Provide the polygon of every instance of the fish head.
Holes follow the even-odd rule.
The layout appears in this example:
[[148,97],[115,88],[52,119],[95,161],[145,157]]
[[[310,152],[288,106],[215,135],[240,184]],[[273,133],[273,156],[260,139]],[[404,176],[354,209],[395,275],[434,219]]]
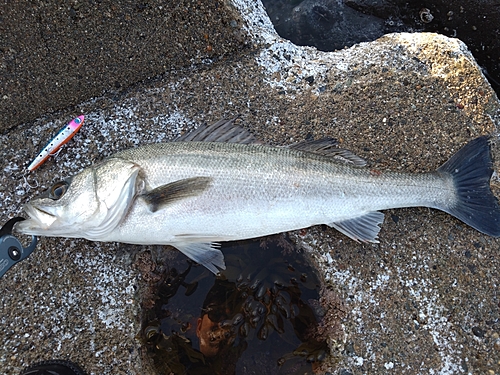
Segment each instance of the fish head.
[[17,224],[16,231],[25,234],[48,236],[83,238],[94,240],[101,240],[120,223],[127,213],[142,182],[138,177],[140,169],[139,165],[117,158],[110,158],[101,163],[85,169],[73,177],[57,182],[41,195],[32,200],[23,207],[30,218]]

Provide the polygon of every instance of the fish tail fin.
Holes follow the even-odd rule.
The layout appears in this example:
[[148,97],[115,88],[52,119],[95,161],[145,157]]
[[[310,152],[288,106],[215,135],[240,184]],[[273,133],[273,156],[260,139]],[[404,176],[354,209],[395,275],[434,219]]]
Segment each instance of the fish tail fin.
[[490,179],[493,172],[493,166],[488,136],[482,136],[470,142],[462,148],[437,170],[438,174],[452,176],[456,192],[456,200],[451,204],[446,207],[438,207],[442,210],[454,216],[470,226],[485,234],[495,237],[500,237],[500,207],[497,199],[493,194],[490,188]]

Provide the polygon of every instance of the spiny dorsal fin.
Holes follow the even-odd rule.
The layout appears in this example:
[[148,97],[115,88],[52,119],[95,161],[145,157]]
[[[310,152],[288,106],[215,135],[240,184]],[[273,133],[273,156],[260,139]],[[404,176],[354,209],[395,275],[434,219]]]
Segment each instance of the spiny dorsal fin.
[[384,214],[375,210],[374,212],[369,212],[361,216],[355,218],[329,224],[327,224],[356,241],[378,243],[377,238],[380,229],[379,224],[382,224],[384,220]]
[[310,152],[334,158],[347,163],[352,164],[356,166],[366,166],[366,161],[350,151],[345,149],[339,148],[337,140],[333,138],[326,137],[317,140],[309,141],[302,141],[298,143],[288,146],[290,148],[303,151]]
[[177,200],[199,195],[208,188],[212,180],[210,177],[194,177],[176,181],[165,185],[162,185],[140,196],[148,205],[151,212],[155,212],[159,210],[163,207]]
[[260,143],[250,132],[234,124],[237,117],[232,119],[223,119],[211,125],[202,125],[193,131],[185,134],[174,140],[175,142],[186,141],[213,142],[239,143],[242,144],[256,144]]

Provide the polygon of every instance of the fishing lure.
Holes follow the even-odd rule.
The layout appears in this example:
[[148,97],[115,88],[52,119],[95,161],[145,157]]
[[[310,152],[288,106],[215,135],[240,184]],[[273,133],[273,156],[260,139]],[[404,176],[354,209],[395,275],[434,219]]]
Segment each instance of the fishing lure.
[[60,147],[66,143],[76,134],[83,124],[84,120],[84,115],[80,115],[67,124],[64,128],[60,130],[58,134],[49,142],[32,162],[28,167],[28,171],[33,171],[45,162],[48,158],[56,153],[60,148]]

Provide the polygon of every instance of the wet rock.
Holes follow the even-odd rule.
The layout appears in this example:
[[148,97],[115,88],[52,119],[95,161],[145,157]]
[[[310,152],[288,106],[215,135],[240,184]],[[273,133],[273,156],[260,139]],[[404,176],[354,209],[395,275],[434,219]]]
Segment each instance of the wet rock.
[[383,20],[379,18],[359,12],[347,6],[342,2],[331,0],[309,0],[293,2],[267,0],[263,2],[267,9],[278,33],[298,45],[316,46],[319,50],[330,51],[362,42],[373,40],[390,31]]
[[[317,315],[310,304],[324,302],[324,296],[319,300],[320,285],[313,271],[298,249],[289,250],[294,247],[289,241],[285,247],[279,245],[285,241],[282,236],[274,236],[261,241],[239,241],[221,246],[226,258],[227,271],[221,271],[220,275],[207,274],[204,268],[188,266],[180,273],[175,267],[165,270],[161,283],[148,282],[145,288],[150,290],[142,296],[148,300],[151,293],[157,297],[154,306],[142,305],[144,309],[141,314],[142,328],[139,336],[143,345],[142,351],[149,354],[143,360],[153,362],[158,373],[211,373],[214,368],[224,368],[223,372],[213,372],[221,375],[234,373],[234,368],[245,368],[251,359],[261,355],[263,346],[275,348],[252,366],[256,372],[266,369],[275,373],[283,367],[292,367],[301,372],[307,372],[324,360],[328,350],[327,340],[333,340],[342,336],[339,317],[326,320],[321,316]],[[200,280],[200,292],[193,292],[187,302],[186,294],[178,293],[179,286],[188,285],[187,280]],[[273,292],[272,282],[279,275],[285,282]],[[266,292],[261,294],[254,284],[262,284]],[[298,275],[308,275],[298,282],[292,283],[291,279],[299,279]],[[184,345],[169,345],[182,338]],[[194,315],[199,317],[196,326],[191,324]],[[232,366],[227,362],[230,354]],[[333,333],[332,326],[338,327]]]
[[500,10],[496,1],[471,0],[453,4],[448,1],[435,1],[431,4],[423,1],[379,0],[375,1],[357,0],[336,1],[332,0],[307,0],[303,1],[265,0],[263,2],[278,33],[285,38],[289,39],[300,45],[314,46],[326,52],[363,42],[374,40],[389,32],[436,32],[463,40],[468,46],[482,67],[483,71],[498,94],[500,90],[500,44],[497,27],[500,22]]

